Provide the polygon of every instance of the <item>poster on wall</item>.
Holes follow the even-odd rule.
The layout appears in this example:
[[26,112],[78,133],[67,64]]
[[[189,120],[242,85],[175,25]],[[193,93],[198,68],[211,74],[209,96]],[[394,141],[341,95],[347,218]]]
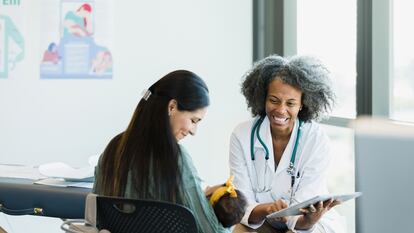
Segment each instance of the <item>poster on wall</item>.
[[95,1],[89,0],[43,0],[40,26],[40,46],[41,50],[40,57],[40,79],[111,79],[113,74],[113,57],[110,49],[112,46],[111,34],[112,22],[110,14],[111,0],[99,0]]
[[11,0],[7,1],[0,1],[0,78],[9,78],[15,73],[16,69],[22,69],[22,66],[18,64],[24,59],[25,51],[24,43],[24,39],[22,35],[23,20],[22,0]]

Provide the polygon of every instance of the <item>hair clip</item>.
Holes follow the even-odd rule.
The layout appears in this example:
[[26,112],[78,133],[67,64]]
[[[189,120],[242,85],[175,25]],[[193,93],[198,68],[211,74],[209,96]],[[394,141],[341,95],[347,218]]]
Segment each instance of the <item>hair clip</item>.
[[142,100],[143,98],[146,102],[147,101],[151,94],[152,94],[150,90],[146,89],[144,90],[143,90],[141,94],[142,94]]

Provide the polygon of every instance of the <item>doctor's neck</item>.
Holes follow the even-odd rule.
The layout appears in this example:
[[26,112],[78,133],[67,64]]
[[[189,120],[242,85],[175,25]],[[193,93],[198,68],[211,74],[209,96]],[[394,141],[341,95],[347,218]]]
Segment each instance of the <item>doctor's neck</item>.
[[292,133],[293,127],[289,127],[284,129],[280,129],[279,127],[275,127],[271,126],[271,135],[273,140],[283,140],[281,141],[287,140],[287,141],[289,140]]

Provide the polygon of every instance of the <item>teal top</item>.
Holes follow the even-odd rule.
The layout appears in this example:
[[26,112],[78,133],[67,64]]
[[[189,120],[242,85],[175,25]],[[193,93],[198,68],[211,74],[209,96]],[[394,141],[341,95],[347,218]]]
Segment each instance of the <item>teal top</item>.
[[[77,25],[81,28],[84,28],[84,21],[82,17],[76,15],[74,12],[70,11],[65,15],[64,21],[68,20],[71,21]],[[71,33],[69,31],[67,28],[68,27],[64,27],[64,36],[65,36]]]
[[[181,187],[182,197],[180,197],[182,203],[181,204],[192,210],[195,217],[199,233],[228,233],[230,232],[229,228],[224,228],[217,218],[212,207],[208,201],[201,187],[201,180],[194,166],[191,158],[183,146],[180,145],[181,153],[181,159],[179,165],[181,170],[183,187]],[[128,177],[128,181],[126,185],[125,198],[137,198],[137,194],[131,191],[133,190],[130,176]],[[93,188],[93,192],[99,194],[100,192],[95,178],[95,183]],[[95,169],[95,177],[99,177],[100,160],[97,167]]]

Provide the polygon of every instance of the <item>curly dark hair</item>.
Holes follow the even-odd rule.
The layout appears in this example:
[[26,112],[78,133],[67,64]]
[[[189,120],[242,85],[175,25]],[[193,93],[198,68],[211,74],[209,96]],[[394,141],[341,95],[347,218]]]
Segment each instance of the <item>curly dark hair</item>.
[[244,75],[241,90],[246,99],[247,104],[250,109],[253,116],[266,116],[265,103],[270,82],[276,79],[281,79],[284,83],[299,89],[302,93],[302,102],[303,106],[298,115],[299,119],[305,122],[312,120],[320,120],[324,114],[329,112],[333,107],[335,100],[335,96],[332,90],[330,78],[330,73],[326,67],[317,58],[306,56],[294,56],[289,58],[285,58],[277,55],[271,55],[255,63],[251,69]]
[[245,213],[247,205],[247,200],[243,193],[236,189],[237,198],[231,197],[229,193],[224,194],[213,207],[215,213],[218,219],[224,227],[230,227],[240,222],[242,219]]

